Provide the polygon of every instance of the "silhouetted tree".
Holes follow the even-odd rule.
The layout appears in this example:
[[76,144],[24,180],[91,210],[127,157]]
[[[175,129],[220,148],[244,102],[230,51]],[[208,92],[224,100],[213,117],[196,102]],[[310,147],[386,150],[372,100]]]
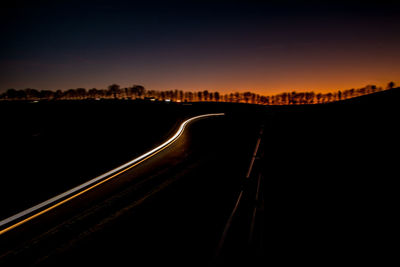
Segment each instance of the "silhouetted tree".
[[264,105],[267,105],[268,104],[267,97],[265,96],[260,96],[260,103]]
[[289,94],[285,92],[281,94],[281,104],[288,104]]
[[50,100],[54,98],[54,91],[48,90],[41,90],[40,93],[40,97],[41,99],[45,99]]
[[306,104],[313,104],[314,102],[315,93],[313,92],[307,92],[305,95]]
[[119,94],[120,90],[120,86],[117,84],[113,84],[109,86],[108,85],[108,90],[111,95],[113,95],[114,99],[117,99],[117,95]]
[[364,93],[372,93],[376,92],[376,85],[367,85],[366,88],[366,92]]
[[250,97],[251,99],[251,92],[244,92],[243,94],[243,98],[246,103],[249,103]]
[[184,94],[182,90],[179,90],[178,92],[178,96],[180,101],[183,102]]
[[240,101],[240,93],[239,92],[235,92],[234,95],[234,102],[239,103]]
[[70,99],[75,99],[76,97],[76,93],[74,89],[68,89],[64,94],[65,98]]
[[27,88],[24,90],[26,94],[26,97],[29,99],[35,99],[39,98],[39,91],[35,89]]
[[87,97],[93,98],[97,98],[98,96],[99,90],[95,89],[97,88],[93,88],[89,90],[87,95],[89,96]]
[[130,90],[131,94],[133,94],[135,98],[140,98],[144,95],[145,91],[145,90],[144,86],[140,85],[132,85],[134,86],[130,87],[129,92]]
[[333,94],[332,96],[332,93],[328,93],[326,94],[327,100],[327,102],[330,102],[332,98]]
[[289,104],[295,104],[297,103],[296,98],[297,94],[296,91],[292,91],[289,96],[290,97]]
[[176,89],[173,91],[172,92],[171,100],[173,101],[177,101],[178,99],[178,90]]
[[[293,91],[289,93],[285,92],[270,96],[265,96],[253,93],[249,91],[242,93],[237,92],[222,95],[218,92],[210,92],[207,90],[194,92],[178,90],[160,91],[153,91],[155,90],[146,91],[144,87],[140,85],[134,85],[121,91],[119,85],[114,84],[105,89],[100,90],[93,88],[88,91],[83,88],[71,89],[64,91],[59,90],[55,92],[48,90],[43,90],[39,91],[35,89],[27,88],[23,90],[9,89],[4,93],[0,95],[1,99],[17,100],[50,99],[81,99],[103,97],[112,97],[116,99],[123,97],[131,97],[140,98],[147,97],[164,100],[169,99],[173,101],[217,101],[234,102],[238,103],[242,102],[266,105],[304,104],[323,103],[338,101],[349,98],[381,91],[383,87],[378,87],[375,85],[367,85],[361,88],[355,89],[339,90],[332,93],[328,93],[300,92]],[[387,89],[391,89],[395,87],[395,82],[388,82]]]
[[7,90],[6,93],[6,98],[9,99],[13,99],[17,97],[17,90],[13,88],[11,88]]
[[355,91],[355,89],[351,89],[347,92],[349,92],[350,97],[354,97]]
[[253,93],[251,93],[250,99],[252,104],[255,104],[256,95]]
[[208,101],[209,95],[209,94],[208,90],[204,90],[203,93],[204,101]]
[[215,101],[218,102],[219,102],[220,98],[220,96],[219,92],[215,92],[214,95]]
[[81,98],[79,99],[84,99],[86,96],[86,89],[84,88],[77,88],[76,91],[77,97]]
[[366,93],[366,89],[364,86],[363,88],[359,88],[357,91],[358,95],[364,95]]
[[225,102],[229,102],[229,99],[230,95],[228,94],[224,94],[223,97],[223,101]]
[[396,84],[392,81],[388,83],[387,88],[388,89],[393,89],[395,85]]
[[170,90],[166,92],[166,96],[168,100],[169,99],[172,100],[173,98],[174,92],[171,90]]
[[213,92],[210,92],[209,95],[209,100],[212,101],[213,101],[214,97],[214,96]]
[[58,100],[56,99],[62,99],[62,98],[64,94],[61,90],[57,90],[54,95],[54,99]]

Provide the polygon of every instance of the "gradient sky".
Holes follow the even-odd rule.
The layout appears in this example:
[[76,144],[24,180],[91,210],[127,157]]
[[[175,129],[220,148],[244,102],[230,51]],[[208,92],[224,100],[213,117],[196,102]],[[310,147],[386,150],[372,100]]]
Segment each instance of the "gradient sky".
[[139,83],[149,90],[207,90],[224,92],[241,91],[251,91],[263,94],[269,94],[292,90],[301,91],[311,90],[324,92],[340,89],[358,88],[370,84],[385,86],[390,81],[400,82],[400,5],[387,1],[342,1],[268,1],[164,1],[142,1],[141,5],[134,1],[123,2],[115,0],[90,2],[83,1],[12,1],[1,8],[0,25],[2,40],[0,46],[0,93],[9,88],[21,89],[28,88],[57,90],[82,87],[87,88],[105,88],[114,82],[124,87]]

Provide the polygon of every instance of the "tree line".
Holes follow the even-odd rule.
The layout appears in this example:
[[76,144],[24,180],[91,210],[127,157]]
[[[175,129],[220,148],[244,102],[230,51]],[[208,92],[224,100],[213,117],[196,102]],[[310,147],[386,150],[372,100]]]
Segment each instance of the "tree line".
[[[0,95],[0,100],[61,100],[110,99],[142,99],[156,101],[189,102],[222,102],[243,103],[267,105],[285,105],[316,104],[327,103],[351,98],[377,92],[384,90],[384,88],[371,85],[356,89],[339,90],[332,93],[316,93],[312,91],[304,92],[285,92],[269,96],[262,95],[251,92],[235,92],[223,94],[206,90],[198,91],[167,90],[163,91],[147,90],[141,85],[134,85],[130,87],[121,88],[118,84],[112,84],[106,89],[99,89],[93,88],[88,90],[84,88],[69,89],[64,91],[60,90],[53,91],[51,90],[40,90],[29,88],[19,90],[13,89],[9,89],[4,93]],[[385,89],[391,89],[395,87],[395,82],[389,82]]]

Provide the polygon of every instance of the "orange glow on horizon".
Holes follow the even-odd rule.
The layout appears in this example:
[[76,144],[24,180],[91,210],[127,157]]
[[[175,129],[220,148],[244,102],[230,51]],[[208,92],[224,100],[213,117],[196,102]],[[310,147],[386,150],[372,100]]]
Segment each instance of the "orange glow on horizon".
[[[204,86],[198,85],[198,86],[172,87],[164,90],[177,90],[190,91],[194,92],[207,90],[211,92],[218,92],[222,94],[239,92],[240,93],[249,91],[250,92],[262,95],[273,95],[285,92],[306,92],[313,91],[316,93],[325,93],[341,91],[351,89],[357,89],[362,88],[368,85],[373,85],[386,89],[389,82],[393,81],[396,86],[400,85],[400,80],[390,79],[385,79],[367,80],[360,81],[335,81],[337,82],[318,81],[299,83],[291,83],[290,81],[274,86],[261,84],[245,86],[236,84],[228,85],[224,84],[212,86]],[[148,90],[152,90],[152,88],[147,88]]]

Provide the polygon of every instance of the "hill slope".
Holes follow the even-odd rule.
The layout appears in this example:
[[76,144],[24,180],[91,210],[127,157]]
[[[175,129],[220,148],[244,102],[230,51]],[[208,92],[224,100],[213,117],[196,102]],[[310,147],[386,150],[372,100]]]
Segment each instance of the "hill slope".
[[271,108],[271,119],[264,149],[265,153],[264,163],[266,210],[265,240],[266,240],[265,260],[269,262],[273,259],[281,262],[328,263],[371,261],[380,262],[387,259],[395,249],[389,243],[394,229],[394,212],[396,208],[397,155],[399,146],[398,116],[399,112],[400,89],[391,90],[340,102],[322,105]]

